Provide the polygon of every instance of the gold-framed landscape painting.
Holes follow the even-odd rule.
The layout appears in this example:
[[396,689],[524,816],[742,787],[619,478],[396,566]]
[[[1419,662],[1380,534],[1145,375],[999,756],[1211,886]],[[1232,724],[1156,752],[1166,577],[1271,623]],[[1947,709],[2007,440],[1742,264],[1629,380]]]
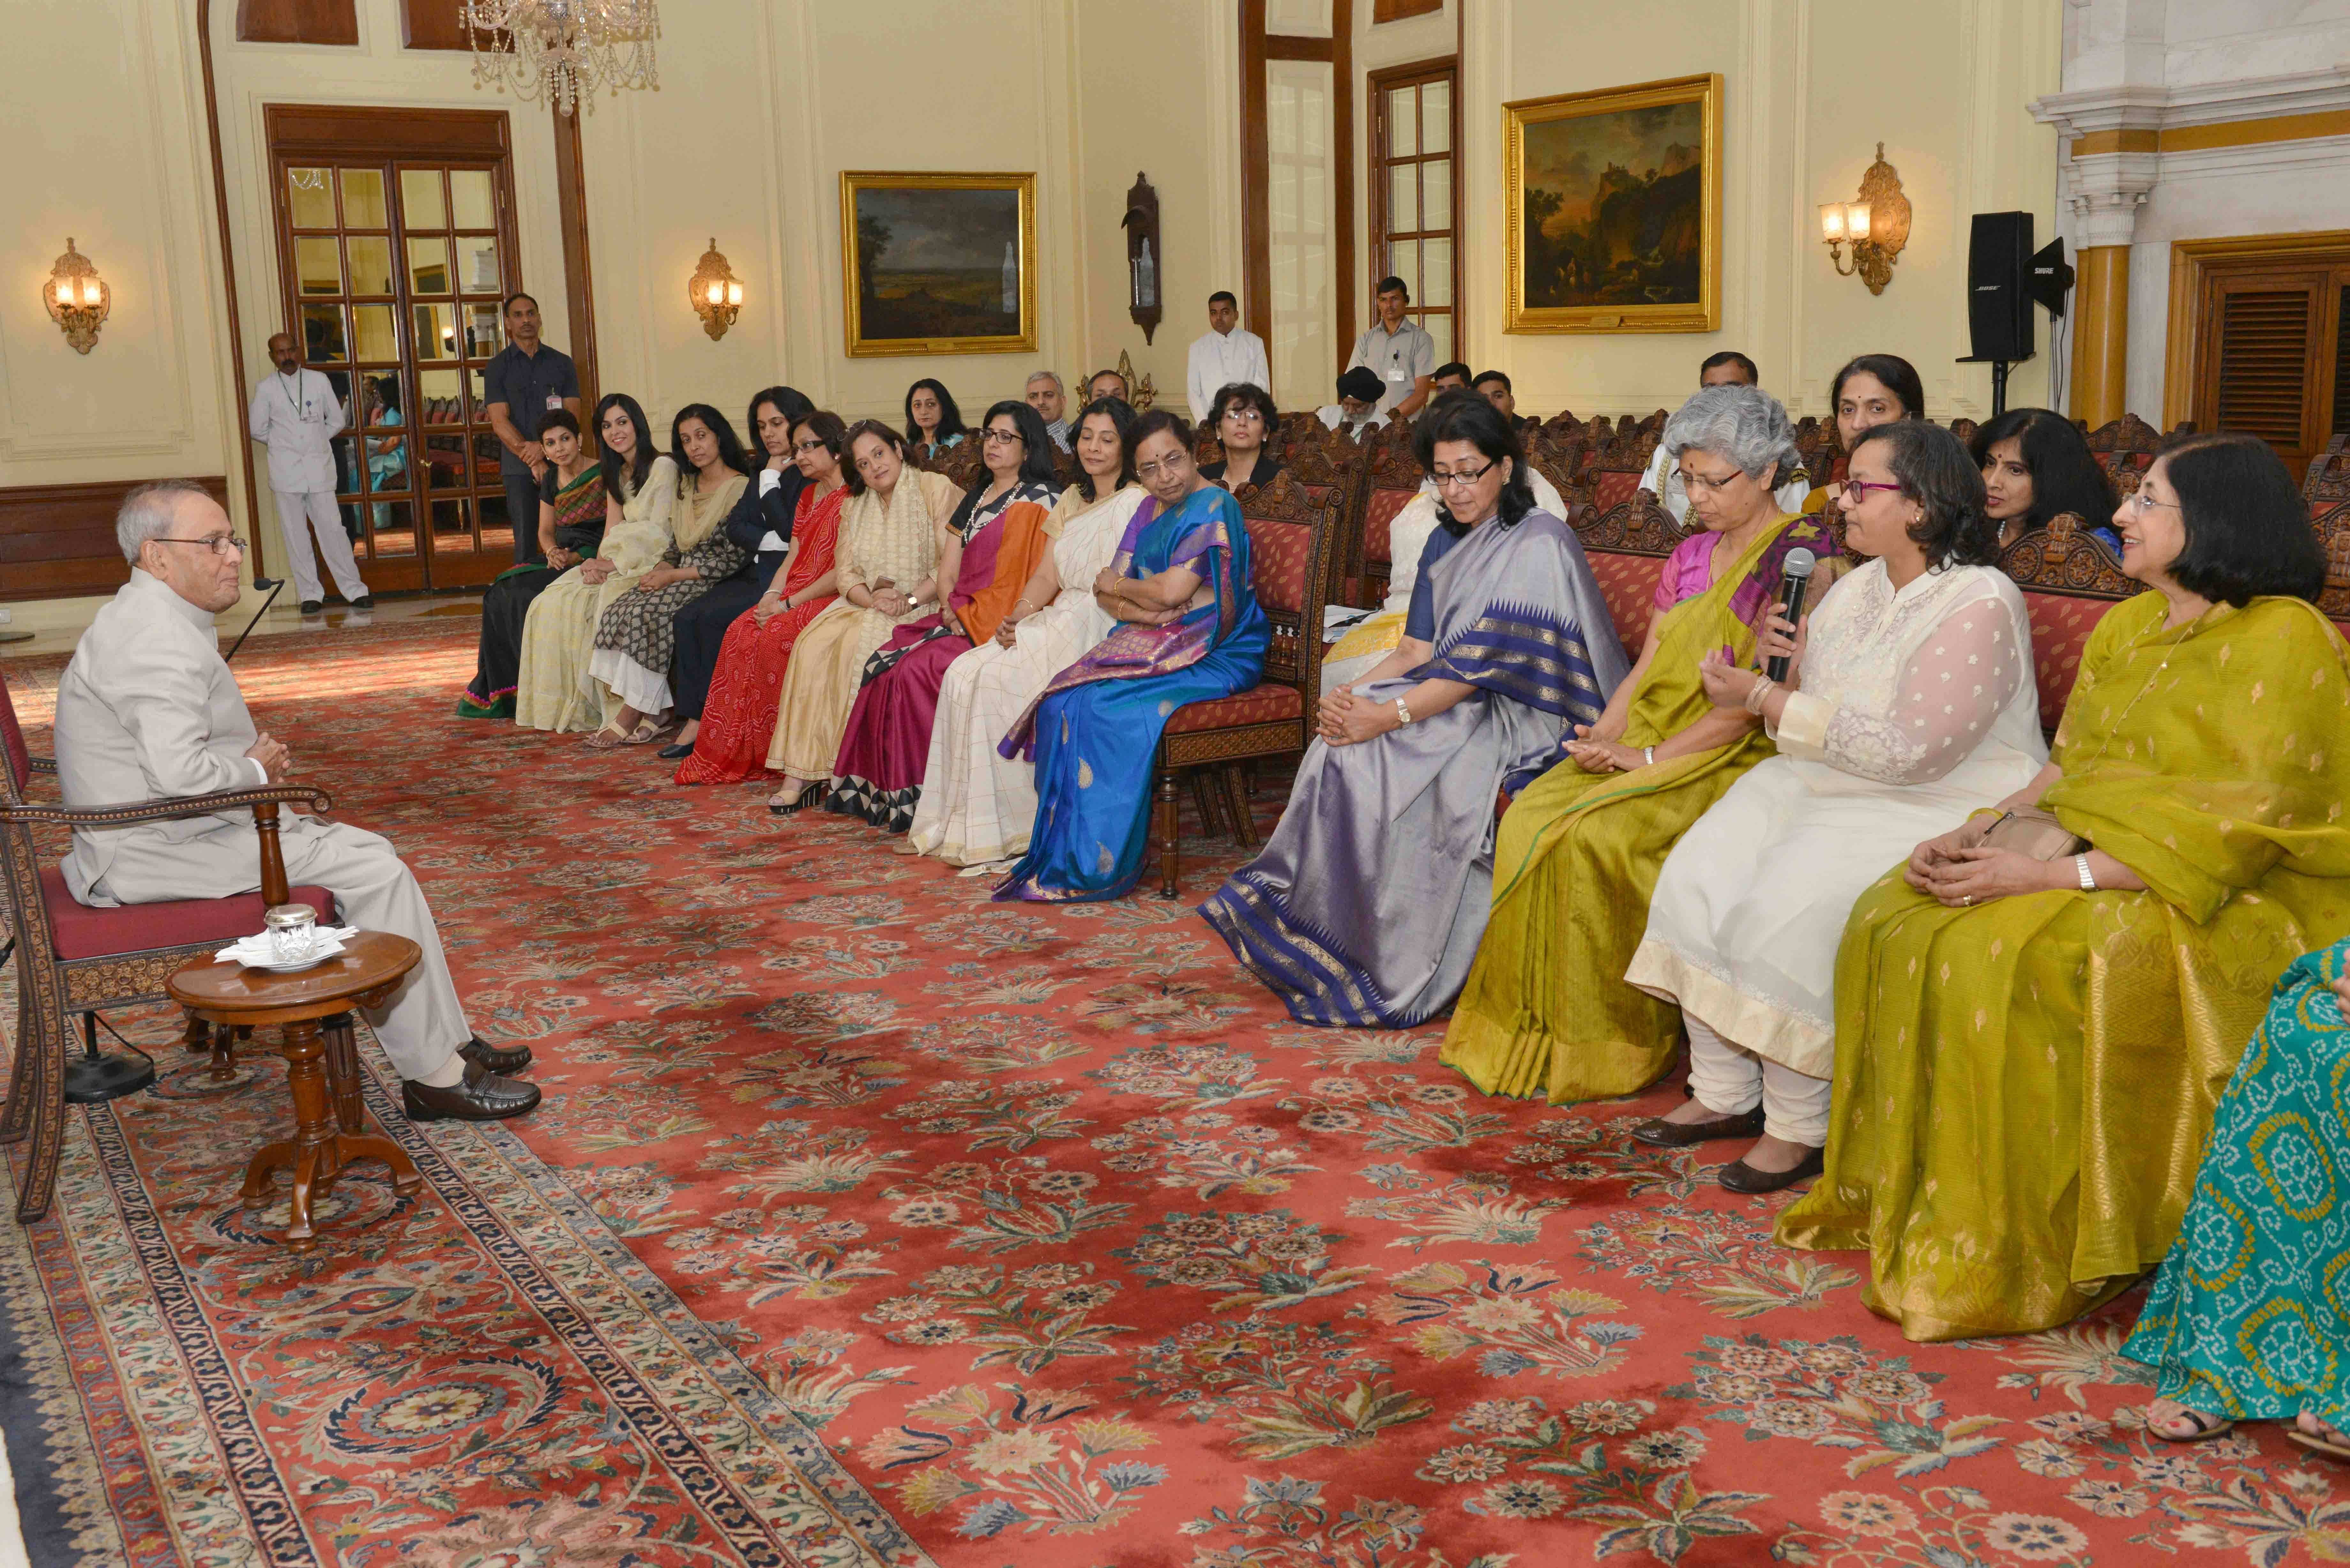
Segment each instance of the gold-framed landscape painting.
[[1711,74],[1505,104],[1507,332],[1699,332],[1720,328],[1721,76]]
[[1010,172],[958,173],[842,171],[840,178],[846,351],[850,357],[1033,352],[1036,347],[1035,174]]

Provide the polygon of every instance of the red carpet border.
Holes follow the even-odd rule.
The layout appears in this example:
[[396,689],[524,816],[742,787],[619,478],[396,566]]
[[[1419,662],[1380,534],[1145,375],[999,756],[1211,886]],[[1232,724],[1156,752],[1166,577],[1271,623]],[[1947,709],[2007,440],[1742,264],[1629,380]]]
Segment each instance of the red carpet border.
[[[1858,1303],[1859,1255],[1785,1253],[1768,1239],[1776,1203],[1723,1194],[1699,1156],[1638,1148],[1623,1133],[1678,1096],[1564,1109],[1483,1098],[1434,1061],[1440,1033],[1317,1032],[1290,1023],[1190,912],[1233,856],[1194,836],[1185,904],[1016,907],[841,818],[769,816],[761,789],[676,790],[654,758],[449,716],[472,661],[471,626],[457,620],[264,639],[238,659],[255,711],[352,820],[391,836],[427,885],[478,1030],[536,1048],[546,1106],[507,1127],[408,1127],[380,1055],[370,1101],[427,1178],[406,1201],[364,1172],[338,1188],[320,1251],[295,1259],[235,1199],[244,1157],[288,1118],[279,1066],[258,1056],[222,1085],[174,1050],[161,1013],[121,1021],[166,1064],[162,1086],[77,1123],[56,1220],[9,1239],[0,1267],[42,1432],[63,1528],[88,1561],[162,1563],[1187,1565],[1191,1568],[1480,1568],[1592,1561],[1992,1568],[2004,1563],[2350,1563],[2350,1478],[2260,1429],[2186,1449],[2149,1441],[2135,1414],[2150,1391],[2115,1354],[2137,1300],[2046,1336],[1913,1347]],[[42,720],[57,660],[6,665],[28,719]]]

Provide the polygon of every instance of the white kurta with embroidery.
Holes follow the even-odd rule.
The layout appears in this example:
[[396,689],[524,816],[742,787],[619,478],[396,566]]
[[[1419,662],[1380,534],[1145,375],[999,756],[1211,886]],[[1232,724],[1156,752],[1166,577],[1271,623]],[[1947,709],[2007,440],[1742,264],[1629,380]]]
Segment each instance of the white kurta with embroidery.
[[1924,574],[1897,591],[1875,561],[1838,580],[1812,616],[1799,691],[1791,696],[1774,737],[1781,753],[1751,770],[1685,834],[1664,862],[1628,981],[1682,1008],[1735,1044],[1813,1077],[1827,1078],[1834,1064],[1833,969],[1846,922],[1860,894],[1924,840],[1950,831],[2029,782],[2045,762],[2026,609],[2013,581],[1992,567],[1955,566]]

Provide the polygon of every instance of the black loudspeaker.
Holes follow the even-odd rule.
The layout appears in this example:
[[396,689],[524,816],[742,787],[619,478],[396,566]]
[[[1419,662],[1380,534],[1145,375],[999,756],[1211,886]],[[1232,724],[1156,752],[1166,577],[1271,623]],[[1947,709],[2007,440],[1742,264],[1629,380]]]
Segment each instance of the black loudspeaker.
[[1968,280],[1971,359],[2012,362],[2031,358],[2035,351],[2035,332],[2031,312],[2033,271],[2033,214],[2025,211],[1973,215]]

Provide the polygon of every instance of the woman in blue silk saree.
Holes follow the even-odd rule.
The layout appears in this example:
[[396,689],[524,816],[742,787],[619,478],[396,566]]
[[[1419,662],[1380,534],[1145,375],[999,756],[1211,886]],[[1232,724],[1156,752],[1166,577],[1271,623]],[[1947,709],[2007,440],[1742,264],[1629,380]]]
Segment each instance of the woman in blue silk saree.
[[1152,774],[1161,732],[1177,708],[1247,691],[1260,680],[1271,628],[1253,592],[1250,540],[1237,504],[1227,490],[1201,478],[1191,457],[1191,435],[1184,421],[1168,410],[1154,410],[1139,419],[1128,437],[1129,462],[1159,504],[1138,514],[1137,528],[1096,583],[1097,600],[1122,623],[1079,662],[1057,676],[1001,744],[1005,758],[1034,755],[1039,803],[1028,850],[997,888],[994,898],[1046,901],[1102,901],[1122,897],[1138,881],[1147,845]]

